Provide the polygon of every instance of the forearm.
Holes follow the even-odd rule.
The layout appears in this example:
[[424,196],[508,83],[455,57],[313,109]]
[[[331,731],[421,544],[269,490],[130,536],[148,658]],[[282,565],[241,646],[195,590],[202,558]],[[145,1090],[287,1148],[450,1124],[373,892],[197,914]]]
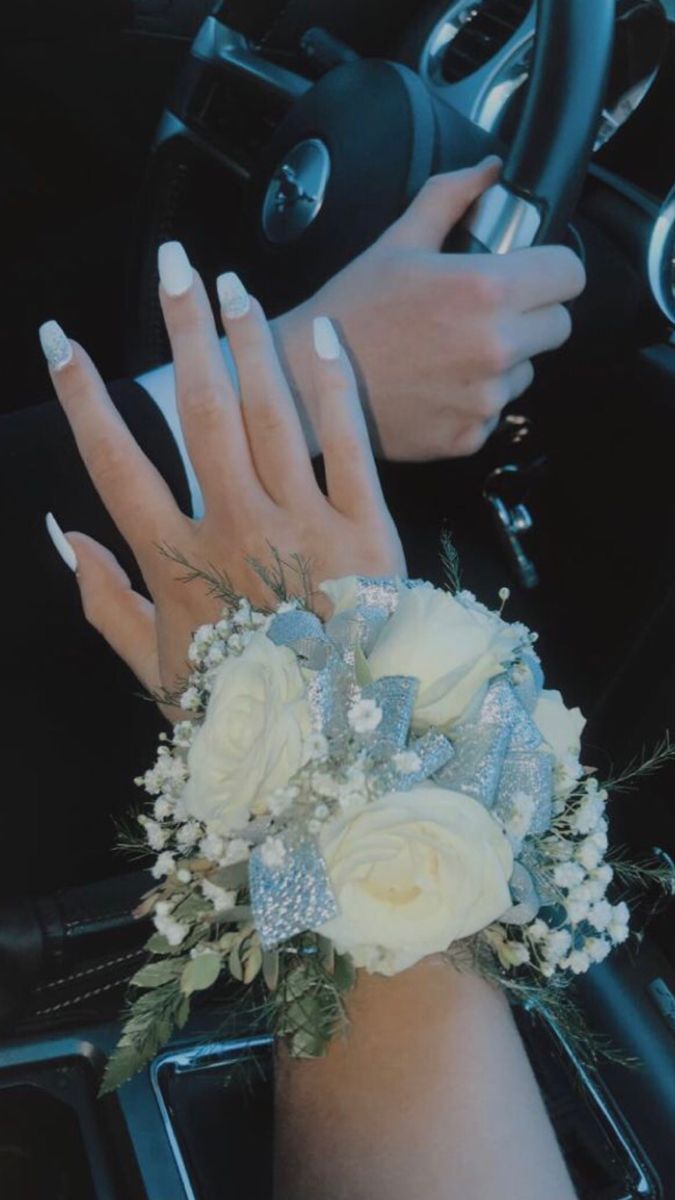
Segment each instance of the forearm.
[[427,1200],[504,1200],[505,1194],[524,1200],[573,1200],[574,1193],[536,1084],[505,999],[496,989],[477,977],[459,973],[439,959],[425,962],[391,979],[361,974],[350,1005],[351,1028],[347,1038],[333,1043],[325,1059],[294,1061],[279,1053],[277,1075],[276,1196],[281,1200],[406,1200],[421,1195]]

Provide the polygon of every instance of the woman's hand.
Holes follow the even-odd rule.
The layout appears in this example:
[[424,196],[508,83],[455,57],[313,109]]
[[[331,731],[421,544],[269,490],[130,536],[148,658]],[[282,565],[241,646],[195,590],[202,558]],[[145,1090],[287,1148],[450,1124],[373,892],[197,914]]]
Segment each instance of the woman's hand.
[[[383,499],[351,368],[328,319],[314,320],[312,362],[317,431],[325,461],[327,496],[317,485],[298,417],[262,310],[231,273],[218,280],[223,320],[238,372],[241,400],[237,397],[224,364],[205,288],[177,242],[160,249],[161,301],[173,354],[179,413],[187,447],[204,496],[205,516],[194,522],[179,510],[169,489],[122,421],[88,355],[51,321],[40,330],[55,389],[93,483],[139,564],[151,601],[133,591],[125,572],[105,548],[80,531],[63,537],[52,517],[49,530],[69,565],[76,569],[85,615],[149,690],[172,692],[187,671],[186,652],[194,628],[219,616],[222,606],[201,579],[186,584],[180,567],[160,549],[169,547],[198,569],[226,574],[234,590],[264,608],[273,600],[250,561],[273,567],[272,549],[287,563],[296,555],[309,565],[314,588],[325,579],[349,574],[402,575],[406,568],[400,541]],[[301,580],[287,572],[290,590],[302,591]]]
[[391,460],[418,461],[468,455],[480,449],[495,427],[505,406],[526,391],[534,378],[533,357],[561,346],[571,334],[571,319],[564,304],[579,295],[585,284],[584,268],[576,255],[564,246],[541,246],[498,255],[441,254],[444,239],[479,195],[496,181],[501,166],[493,157],[473,168],[432,177],[402,216],[375,243],[328,282],[311,299],[273,322],[310,423],[315,415],[305,347],[297,333],[317,311],[336,319],[346,346],[356,365],[380,452]]

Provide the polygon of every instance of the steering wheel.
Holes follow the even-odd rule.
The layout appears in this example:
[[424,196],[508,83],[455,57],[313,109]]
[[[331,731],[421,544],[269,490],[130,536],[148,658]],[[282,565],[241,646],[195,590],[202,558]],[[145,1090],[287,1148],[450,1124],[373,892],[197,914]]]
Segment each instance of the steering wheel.
[[501,181],[482,197],[446,249],[499,252],[562,238],[580,193],[599,122],[612,51],[616,0],[538,0],[535,47],[524,110],[512,145],[508,148],[430,91],[418,74],[397,62],[362,58],[338,48],[338,62],[315,81],[277,62],[275,56],[224,21],[221,5],[203,24],[159,129],[141,204],[131,286],[130,369],[136,373],[168,357],[156,291],[156,247],[161,241],[178,236],[209,281],[222,269],[236,269],[272,315],[299,302],[375,240],[405,208],[431,174],[473,164],[490,151],[501,153],[505,160]]

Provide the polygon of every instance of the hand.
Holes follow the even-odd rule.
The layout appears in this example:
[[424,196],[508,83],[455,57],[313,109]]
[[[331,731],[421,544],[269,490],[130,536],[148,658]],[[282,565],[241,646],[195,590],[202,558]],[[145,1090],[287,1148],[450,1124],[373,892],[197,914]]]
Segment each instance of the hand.
[[561,246],[531,248],[502,255],[448,255],[439,253],[446,236],[478,196],[498,178],[499,161],[491,158],[476,168],[431,178],[402,217],[374,245],[321,288],[311,300],[277,320],[276,329],[311,419],[313,403],[304,352],[295,332],[315,313],[326,312],[337,322],[361,379],[379,450],[389,459],[417,461],[472,454],[480,448],[496,425],[503,407],[527,390],[533,379],[532,357],[564,344],[571,331],[571,319],[563,304],[580,294],[586,281],[582,264],[570,250]]
[[271,546],[286,560],[297,554],[310,565],[313,584],[346,574],[403,575],[405,564],[399,539],[383,500],[351,369],[329,321],[315,321],[312,366],[317,428],[325,460],[328,496],[318,488],[294,405],[263,312],[233,275],[222,277],[223,317],[240,380],[241,405],[222,359],[216,329],[203,285],[175,242],[159,253],[165,281],[176,295],[161,287],[161,300],[174,360],[178,407],[188,449],[204,495],[206,513],[198,522],[181,514],[165,482],[138,446],[114,407],[90,358],[51,323],[41,331],[54,383],[85,464],[105,506],[136,557],[151,600],[134,592],[125,573],[106,549],[82,533],[70,533],[60,551],[68,558],[68,542],[77,559],[77,576],[85,614],[148,689],[172,691],[187,669],[186,652],[194,628],[219,616],[223,604],[213,599],[203,581],[180,582],[181,569],[158,548],[171,547],[197,568],[224,571],[236,592],[267,608],[274,600],[249,562],[252,558],[272,567]]

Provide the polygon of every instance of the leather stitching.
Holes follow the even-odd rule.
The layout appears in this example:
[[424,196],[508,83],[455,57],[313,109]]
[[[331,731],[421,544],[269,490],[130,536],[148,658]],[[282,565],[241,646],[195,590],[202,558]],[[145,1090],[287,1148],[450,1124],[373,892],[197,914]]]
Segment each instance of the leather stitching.
[[60,1003],[37,1011],[31,1014],[31,1019],[42,1017],[73,1007],[86,1000],[96,997],[121,986],[124,980],[116,980],[97,988],[80,994],[76,997],[71,998]]
[[135,950],[105,961],[89,968],[52,980],[40,985],[36,989],[36,993],[43,993],[83,978],[91,976],[141,956],[142,950]]

